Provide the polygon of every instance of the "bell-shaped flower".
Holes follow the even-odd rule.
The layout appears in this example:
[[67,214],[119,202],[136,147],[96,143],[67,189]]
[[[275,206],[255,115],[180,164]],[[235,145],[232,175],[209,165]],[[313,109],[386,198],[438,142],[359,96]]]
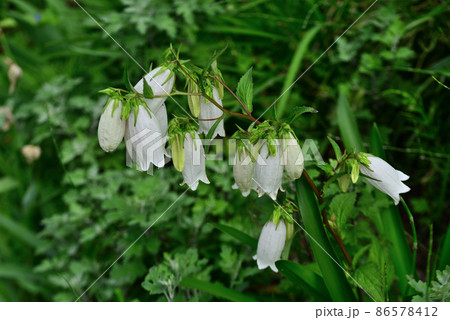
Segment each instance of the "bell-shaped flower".
[[202,143],[200,138],[196,132],[195,135],[195,139],[193,139],[190,133],[186,133],[184,141],[184,165],[182,171],[183,176],[184,180],[181,185],[187,184],[190,189],[195,191],[198,187],[199,181],[209,184],[210,183],[206,175],[205,160],[205,156]]
[[[121,101],[111,99],[108,103],[105,109],[100,118],[98,128],[98,137],[99,143],[102,149],[107,152],[110,152],[115,150],[123,139],[124,138],[126,123],[121,117],[122,109],[122,105]],[[116,108],[113,107],[116,105]]]
[[281,146],[283,153],[283,163],[286,172],[289,179],[294,180],[300,178],[304,168],[304,159],[302,151],[300,146],[297,140],[292,133],[289,133],[289,137],[281,140]]
[[[166,95],[170,94],[173,88],[175,78],[172,72],[167,69],[161,72],[161,67],[157,67],[145,76],[144,78],[152,89],[154,95]],[[161,129],[164,135],[166,135],[167,128],[168,124],[166,107],[164,103],[167,97],[159,97],[151,99],[143,99],[146,103],[151,112],[155,114],[160,124]],[[138,93],[143,94],[144,86],[144,80],[142,79],[133,87]]]
[[[202,121],[202,119],[218,119],[223,115],[223,111],[211,102],[206,103],[205,97],[201,97],[201,105],[199,117],[199,132],[206,135],[213,126],[217,120]],[[210,139],[214,139],[217,135],[224,137],[225,136],[224,123],[223,118],[219,123]],[[213,89],[213,98],[219,105],[223,105],[217,90],[214,86]]]
[[242,148],[240,153],[238,149],[236,151],[233,171],[235,183],[232,187],[234,189],[240,189],[244,197],[248,196],[252,188],[254,182],[253,180],[255,167],[255,163],[253,163],[250,156],[248,152],[245,148]]
[[400,171],[395,169],[388,163],[382,159],[374,156],[368,156],[367,158],[370,163],[368,168],[363,165],[360,165],[360,169],[363,174],[371,178],[366,180],[376,188],[388,195],[393,199],[396,206],[400,200],[400,196],[399,194],[407,192],[411,189],[402,182],[408,180],[409,176]]
[[261,270],[269,267],[275,272],[279,272],[275,265],[276,261],[280,260],[281,255],[285,245],[286,237],[286,227],[285,223],[282,218],[279,222],[278,226],[271,220],[265,224],[263,228],[258,241],[257,254],[252,258],[257,261],[258,268]]
[[274,200],[276,200],[277,194],[279,189],[283,190],[281,186],[282,180],[283,171],[282,160],[282,153],[281,149],[279,145],[276,146],[276,155],[274,156],[270,154],[267,146],[267,142],[264,143],[259,154],[255,166],[254,181],[252,188],[257,191],[259,197],[264,196],[262,195],[267,194]]
[[135,124],[135,115],[133,111],[127,120],[125,135],[126,147],[128,155],[134,163],[136,163],[142,171],[147,171],[152,163],[159,168],[163,167],[165,164],[164,154],[165,156],[165,148],[164,148],[167,138],[164,134],[160,126],[160,124],[155,114],[151,111],[147,111],[143,106],[139,106],[139,111]]
[[[151,88],[155,96],[166,95],[170,94],[173,88],[175,77],[171,70],[167,69],[161,72],[161,67],[157,67],[151,71],[151,72],[144,76],[144,78]],[[158,109],[165,101],[168,97],[159,97],[151,99],[145,99],[149,108],[153,113],[157,113]],[[143,78],[133,87],[137,92],[143,94],[144,86]]]

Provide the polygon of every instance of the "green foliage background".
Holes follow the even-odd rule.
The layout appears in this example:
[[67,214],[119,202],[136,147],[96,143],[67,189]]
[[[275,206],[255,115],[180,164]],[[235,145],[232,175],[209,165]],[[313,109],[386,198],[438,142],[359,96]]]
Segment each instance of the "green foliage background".
[[[89,288],[80,301],[212,301],[216,300],[251,301],[319,301],[331,299],[326,289],[307,291],[302,280],[320,277],[308,240],[298,227],[290,247],[289,259],[300,264],[293,274],[303,274],[304,278],[289,277],[269,270],[259,271],[251,258],[255,251],[254,245],[262,226],[273,210],[273,203],[268,197],[258,198],[253,192],[247,199],[232,188],[232,170],[225,161],[207,161],[207,172],[211,185],[201,184],[196,193],[180,187],[181,177],[171,166],[149,176],[126,167],[124,144],[113,154],[106,154],[99,148],[96,133],[98,120],[107,99],[95,92],[108,86],[121,87],[123,69],[127,66],[133,83],[142,76],[141,68],[72,0],[5,0],[0,3],[0,58],[8,57],[22,68],[23,73],[13,94],[9,94],[8,65],[0,61],[0,107],[12,109],[14,120],[10,129],[0,132],[0,301],[73,301]],[[432,78],[445,83],[450,74],[448,2],[438,0],[416,1],[378,1],[329,51],[325,50],[373,3],[369,1],[319,1],[105,0],[84,0],[79,2],[143,68],[161,63],[164,51],[171,43],[182,46],[182,56],[201,66],[206,63],[214,51],[229,46],[218,62],[226,82],[234,89],[241,76],[251,67],[254,81],[253,114],[258,117],[302,74],[306,72],[276,104],[276,113],[286,117],[295,106],[313,106],[320,113],[302,117],[292,125],[299,139],[315,139],[325,160],[334,155],[326,136],[331,134],[341,146],[337,106],[340,93],[346,98],[357,122],[364,149],[368,152],[372,125],[378,123],[388,162],[412,177],[407,183],[412,190],[404,196],[415,216],[419,241],[417,271],[413,276],[431,285],[437,269],[444,270],[448,252],[442,251],[448,226],[449,137],[449,91]],[[410,300],[415,290],[400,293],[398,275],[394,270],[388,237],[379,231],[380,216],[393,202],[362,181],[343,195],[335,184],[325,188],[326,206],[354,261],[352,274],[376,301]],[[434,294],[429,298],[425,283],[414,282],[413,287],[428,299],[448,296],[448,272],[439,271]],[[20,152],[25,144],[40,145],[43,154],[35,163],[28,164]],[[322,188],[325,176],[312,165],[308,172]],[[405,211],[399,207],[410,247],[411,231]],[[223,104],[233,111],[239,111],[239,105],[227,94]],[[251,237],[229,236],[224,225],[244,232]],[[122,256],[123,252],[154,222],[154,226]],[[177,105],[168,100],[168,113],[179,112]],[[226,130],[229,135],[237,129],[232,121],[227,121]],[[0,129],[8,120],[0,112]],[[431,224],[433,228],[432,251],[429,246]],[[178,102],[188,107],[185,98],[177,98]],[[286,188],[292,195],[294,186],[287,183]],[[265,115],[274,118],[274,108]],[[91,287],[92,283],[106,270],[105,274]],[[247,124],[237,118],[240,127]],[[116,264],[107,269],[120,256]]]

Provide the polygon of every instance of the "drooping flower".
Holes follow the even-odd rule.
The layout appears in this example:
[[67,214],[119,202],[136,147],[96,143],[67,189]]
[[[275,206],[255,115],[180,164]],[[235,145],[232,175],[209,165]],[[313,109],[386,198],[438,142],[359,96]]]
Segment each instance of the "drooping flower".
[[[161,71],[161,67],[157,67],[151,71],[151,72],[144,76],[144,78],[151,88],[155,96],[164,95],[170,94],[173,88],[175,77],[172,71],[168,69]],[[153,113],[157,113],[159,108],[165,101],[168,97],[159,97],[157,98],[149,99],[145,99],[149,108]],[[144,86],[143,78],[133,87],[137,92],[143,94]]]
[[134,163],[135,162],[142,171],[147,171],[152,163],[159,168],[163,167],[165,164],[164,156],[165,152],[165,148],[164,148],[167,138],[162,131],[158,120],[155,114],[151,111],[147,111],[143,106],[139,106],[139,111],[135,124],[135,115],[133,111],[127,120],[125,135],[126,147],[128,155]]
[[278,226],[271,220],[265,224],[263,228],[258,241],[257,254],[252,258],[257,261],[258,268],[261,270],[269,267],[275,272],[279,272],[274,263],[279,260],[285,245],[286,237],[286,226],[282,218],[279,222]]
[[292,133],[289,133],[289,137],[285,139],[281,139],[281,146],[283,153],[283,164],[285,168],[287,175],[289,179],[294,180],[300,178],[304,168],[304,158],[299,144],[297,140]]
[[[205,97],[201,97],[201,106],[200,110],[199,119],[217,119],[223,115],[223,111],[211,102],[206,103]],[[217,120],[211,120],[209,121],[199,121],[199,132],[206,135],[212,127]],[[225,136],[224,123],[223,118],[219,123],[214,132],[211,138],[212,140],[218,135],[223,137]],[[223,105],[219,95],[217,89],[213,86],[213,98],[219,105]]]
[[206,175],[205,161],[205,157],[202,143],[200,138],[196,132],[195,135],[195,139],[193,139],[190,133],[186,133],[184,141],[184,165],[182,171],[183,176],[184,180],[181,185],[187,184],[190,189],[194,191],[196,190],[200,181],[208,184],[210,183]]
[[282,154],[281,149],[279,145],[276,146],[276,155],[269,154],[269,151],[267,146],[267,142],[264,142],[258,157],[255,165],[254,182],[252,188],[257,191],[259,197],[264,196],[262,195],[267,194],[274,200],[276,200],[277,194],[279,189],[283,189],[281,187],[283,170],[282,161]]
[[240,189],[244,197],[247,197],[252,189],[255,166],[255,162],[252,162],[251,158],[248,152],[245,148],[242,148],[240,153],[238,149],[236,151],[233,171],[235,183],[232,187],[234,189]]
[[111,99],[108,103],[105,109],[100,118],[98,128],[98,137],[99,143],[102,149],[107,152],[110,152],[115,150],[123,139],[124,138],[126,123],[121,117],[122,109],[122,102]]
[[370,161],[369,168],[365,167],[364,165],[360,165],[360,169],[363,174],[372,178],[373,179],[365,179],[376,188],[388,195],[394,200],[395,205],[398,205],[400,198],[399,194],[408,192],[411,189],[402,182],[408,180],[409,176],[400,171],[395,169],[388,163],[382,159],[374,156],[368,156],[366,160]]
[[[161,67],[157,67],[145,76],[144,78],[152,89],[154,95],[165,95],[170,94],[173,88],[175,78],[172,72],[167,69],[161,72]],[[158,121],[161,129],[164,135],[166,135],[168,124],[168,119],[167,114],[166,107],[164,103],[167,97],[158,97],[151,99],[143,99],[146,103],[151,112],[155,114]],[[142,79],[133,87],[137,92],[143,94],[144,86],[144,80]]]

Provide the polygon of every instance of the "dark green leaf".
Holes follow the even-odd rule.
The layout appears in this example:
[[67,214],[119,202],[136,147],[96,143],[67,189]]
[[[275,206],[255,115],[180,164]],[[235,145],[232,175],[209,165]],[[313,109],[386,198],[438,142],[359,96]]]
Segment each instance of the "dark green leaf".
[[301,288],[308,296],[311,295],[315,297],[319,301],[331,301],[331,298],[322,277],[317,273],[315,269],[317,269],[315,264],[303,265],[290,261],[285,260],[281,260],[276,262],[276,266],[283,275],[297,286]]
[[230,301],[237,302],[258,302],[254,298],[239,292],[228,288],[218,283],[213,283],[200,280],[190,277],[186,277],[181,281],[180,285],[191,289],[195,289],[206,292],[216,297],[225,299]]
[[340,159],[342,156],[342,154],[339,146],[331,137],[327,136],[327,137],[329,141],[332,146],[336,156],[336,159]]

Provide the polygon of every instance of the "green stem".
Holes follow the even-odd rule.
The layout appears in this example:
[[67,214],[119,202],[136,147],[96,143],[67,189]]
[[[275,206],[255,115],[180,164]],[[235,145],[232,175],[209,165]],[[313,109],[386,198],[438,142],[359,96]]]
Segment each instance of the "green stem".
[[413,274],[415,273],[416,261],[417,249],[418,245],[417,236],[414,219],[412,214],[408,206],[402,197],[399,198],[401,202],[408,214],[411,226],[413,235],[413,256],[411,268],[411,272],[409,273]]
[[430,228],[429,245],[427,261],[426,278],[427,276],[426,295],[426,301],[428,301],[429,291],[431,281],[432,277],[431,270],[431,258],[432,254],[433,238],[433,223],[432,225],[431,223]]

